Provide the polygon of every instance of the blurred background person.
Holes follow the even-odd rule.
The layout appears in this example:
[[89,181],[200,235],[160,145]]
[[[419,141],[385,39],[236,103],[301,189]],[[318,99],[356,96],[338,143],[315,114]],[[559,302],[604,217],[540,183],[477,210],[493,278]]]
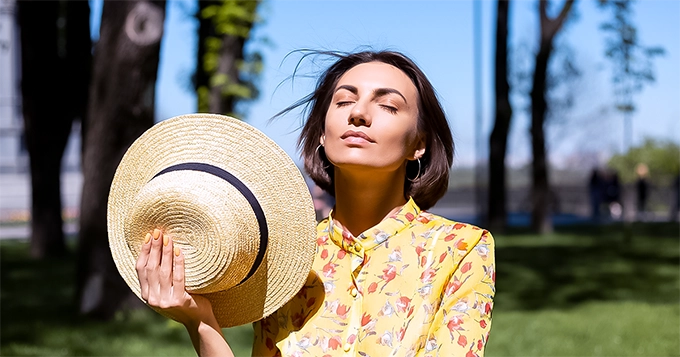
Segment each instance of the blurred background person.
[[636,194],[637,212],[636,210],[638,220],[644,220],[646,215],[646,208],[649,188],[650,184],[648,179],[649,173],[648,166],[644,163],[639,163],[636,167],[635,171],[637,176],[635,184]]
[[596,167],[592,170],[589,182],[589,193],[591,208],[591,217],[593,221],[599,221],[600,217],[600,212],[603,195],[602,190],[603,184],[599,168]]
[[618,219],[622,217],[623,210],[621,203],[621,188],[619,176],[617,170],[610,169],[605,171],[603,182],[603,201],[607,204],[609,217],[613,219]]

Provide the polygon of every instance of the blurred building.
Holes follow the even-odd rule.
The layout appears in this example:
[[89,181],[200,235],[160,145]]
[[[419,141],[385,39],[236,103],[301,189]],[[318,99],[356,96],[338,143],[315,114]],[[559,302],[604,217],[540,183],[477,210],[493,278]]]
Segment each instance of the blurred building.
[[[17,21],[17,11],[16,0],[0,0],[0,173],[24,174],[28,173],[28,154],[24,143],[21,92],[21,66],[20,31]],[[65,152],[62,164],[65,171],[71,172],[80,170],[80,125],[76,122],[73,127],[70,140]]]
[[20,64],[19,31],[16,20],[16,5],[15,0],[0,0],[0,173],[9,172],[27,172],[28,159],[23,140],[23,129],[21,111],[20,82]]
[[[30,182],[29,159],[24,140],[21,91],[21,63],[20,30],[17,19],[17,0],[0,0],[0,222],[11,221],[23,222],[30,219]],[[76,215],[82,183],[82,176],[80,172],[80,122],[74,122],[70,138],[62,162],[62,200],[67,218]],[[14,238],[27,237],[29,232],[26,227],[0,227],[0,239],[10,237]],[[67,232],[71,232],[75,229],[67,226]]]

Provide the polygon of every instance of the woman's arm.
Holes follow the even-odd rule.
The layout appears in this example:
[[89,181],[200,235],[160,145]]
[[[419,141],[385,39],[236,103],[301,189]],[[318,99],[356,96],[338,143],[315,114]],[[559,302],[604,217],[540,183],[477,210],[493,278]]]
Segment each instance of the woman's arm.
[[181,323],[186,327],[198,356],[222,356],[233,357],[233,353],[223,336],[208,300],[200,295],[192,295],[186,292],[185,285],[184,255],[178,247],[174,248],[172,239],[156,228],[153,233],[147,233],[136,266],[141,288],[141,297],[150,306]]
[[491,322],[491,316],[495,291],[495,266],[494,243],[492,235],[488,231],[483,231],[480,236],[458,264],[442,294],[442,301],[433,321],[428,335],[425,348],[419,352],[417,356],[426,355],[437,349],[439,355],[453,356],[482,357],[488,338]]

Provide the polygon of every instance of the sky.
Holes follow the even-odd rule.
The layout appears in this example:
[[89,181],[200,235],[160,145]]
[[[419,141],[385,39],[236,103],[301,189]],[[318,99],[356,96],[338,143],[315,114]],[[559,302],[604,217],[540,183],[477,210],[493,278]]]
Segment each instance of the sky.
[[[260,51],[264,57],[264,68],[260,81],[260,97],[247,106],[245,120],[272,138],[299,164],[299,156],[295,145],[301,118],[294,112],[270,123],[269,118],[311,91],[316,80],[298,77],[293,81],[288,80],[299,60],[299,55],[286,56],[295,50],[306,49],[352,51],[365,48],[397,50],[412,58],[421,67],[435,87],[448,117],[456,145],[455,166],[468,166],[486,157],[488,136],[493,125],[493,63],[496,1],[428,0],[309,1],[305,0],[266,0],[260,5],[259,14],[263,21],[256,26],[247,49]],[[615,111],[611,75],[611,64],[604,56],[605,35],[598,27],[611,15],[597,7],[595,0],[581,0],[575,7],[575,17],[568,23],[558,40],[561,46],[570,50],[582,74],[567,87],[574,95],[574,104],[568,111],[562,112],[547,127],[551,160],[562,165],[580,164],[584,159],[601,161],[623,149],[623,116]],[[633,145],[641,143],[647,137],[680,142],[680,2],[673,0],[645,0],[634,3],[634,18],[643,45],[664,47],[665,55],[653,61],[657,80],[635,97],[638,109],[633,116]],[[156,91],[156,120],[196,111],[196,99],[190,88],[189,79],[195,65],[197,23],[191,16],[196,10],[196,2],[185,0],[168,0]],[[510,5],[510,41],[513,63],[521,63],[522,54],[532,54],[538,44],[537,1],[517,0]],[[514,112],[508,151],[508,163],[521,166],[530,160],[530,138],[526,96],[516,89],[512,97]],[[482,112],[475,111],[475,62],[481,72]],[[91,0],[93,35],[96,39],[102,2]],[[474,9],[477,5],[481,15],[481,34],[474,33]],[[303,61],[301,73],[310,73],[317,68]],[[480,120],[482,137],[475,137],[475,120]],[[475,60],[474,43],[480,43],[481,59]]]

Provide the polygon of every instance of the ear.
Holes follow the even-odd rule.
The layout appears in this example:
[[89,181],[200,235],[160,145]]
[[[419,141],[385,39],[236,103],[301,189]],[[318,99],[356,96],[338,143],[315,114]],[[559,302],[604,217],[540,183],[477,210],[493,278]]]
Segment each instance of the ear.
[[415,160],[420,158],[424,155],[426,151],[425,142],[422,138],[419,138],[416,143],[415,145],[415,149],[414,153],[411,160]]
[[323,134],[320,136],[320,140],[319,142],[321,146],[324,146],[325,142],[325,134]]

